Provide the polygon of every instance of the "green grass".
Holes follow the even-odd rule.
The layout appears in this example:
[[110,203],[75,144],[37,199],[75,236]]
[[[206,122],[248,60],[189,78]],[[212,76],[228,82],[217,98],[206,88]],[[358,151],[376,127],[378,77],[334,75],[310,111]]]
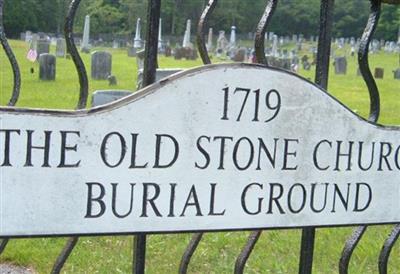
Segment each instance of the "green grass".
[[[25,57],[28,48],[25,43],[12,40],[11,44],[16,54],[21,68],[22,78],[21,96],[17,106],[22,107],[75,109],[79,91],[78,79],[72,60],[57,58],[57,80],[53,82],[38,81],[38,65],[30,63]],[[82,237],[64,268],[65,273],[131,273],[133,237]],[[246,267],[246,273],[297,273],[301,231],[297,229],[264,231]],[[194,256],[189,268],[189,273],[232,273],[237,256],[247,239],[249,232],[207,233]],[[0,258],[0,262],[11,262],[15,264],[32,267],[40,273],[49,273],[56,258],[65,243],[64,237],[50,239],[24,239],[12,240]],[[153,235],[148,237],[148,243],[146,267],[149,273],[176,273],[184,250],[190,239],[191,234],[175,234],[171,235]],[[382,109],[380,123],[385,124],[400,124],[400,81],[394,80],[391,71],[398,67],[398,55],[381,54],[370,56],[371,68],[380,67],[385,68],[385,79],[376,81],[381,92]],[[334,75],[332,65],[328,91],[350,108],[364,117],[368,116],[369,100],[367,89],[361,77],[356,76],[356,58],[349,57],[348,75]],[[337,273],[339,260],[345,241],[351,234],[353,228],[328,228],[317,230],[314,266],[314,273]],[[380,249],[392,226],[376,226],[369,229],[355,251],[350,267],[350,273],[377,273],[377,262]],[[128,58],[125,50],[106,49],[113,53],[113,74],[118,78],[118,86],[112,88],[135,90],[137,70],[135,58]],[[12,87],[12,75],[8,61],[0,51],[0,104],[4,105],[8,102]],[[201,61],[177,61],[172,58],[159,57],[160,67],[177,67],[186,68],[201,65]],[[389,273],[399,273],[400,261],[400,246],[396,245],[393,250],[389,266]],[[101,89],[109,89],[107,81],[90,81],[90,92]],[[300,74],[309,79],[314,79],[314,71],[306,71],[300,70]],[[90,55],[84,54],[83,58],[90,74]],[[32,66],[35,70],[35,74],[29,73]]]

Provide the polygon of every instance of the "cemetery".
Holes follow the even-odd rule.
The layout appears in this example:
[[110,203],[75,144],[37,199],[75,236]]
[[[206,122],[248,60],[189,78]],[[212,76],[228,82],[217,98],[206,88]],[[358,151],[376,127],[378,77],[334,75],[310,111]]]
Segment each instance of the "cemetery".
[[[20,86],[15,84],[15,73],[5,50],[0,50],[0,149],[1,187],[13,189],[11,182],[31,178],[17,188],[23,195],[1,193],[0,203],[5,212],[0,224],[0,254],[0,273],[64,273],[142,273],[140,239],[145,234],[145,273],[240,273],[240,258],[245,273],[348,273],[395,273],[400,270],[400,245],[395,241],[400,234],[398,227],[398,210],[392,203],[400,189],[391,178],[400,178],[399,110],[400,106],[400,20],[394,40],[371,36],[365,52],[365,37],[333,34],[330,40],[321,40],[316,30],[312,35],[297,32],[288,34],[269,28],[243,32],[241,23],[233,22],[223,28],[216,24],[197,25],[200,19],[187,16],[179,20],[179,33],[171,34],[168,28],[170,23],[162,14],[149,23],[150,10],[131,19],[132,30],[129,35],[113,33],[99,35],[95,30],[98,18],[88,13],[79,15],[79,25],[71,36],[81,63],[77,62],[68,37],[63,35],[26,29],[16,38],[7,39],[19,66]],[[299,270],[305,231],[315,227],[317,231],[311,257],[313,270]],[[389,234],[394,238],[387,272],[378,267],[378,259]],[[55,189],[57,194],[51,198],[54,208],[35,215],[33,208],[46,206],[37,202]],[[323,74],[329,74],[325,85],[319,75],[322,63],[318,50],[329,50]],[[156,84],[149,86],[149,50],[158,53],[151,66]],[[359,237],[347,263],[343,259],[354,235]],[[212,0],[203,6],[207,20],[217,2]],[[378,112],[370,101],[374,101],[374,84],[379,93]],[[377,1],[383,5],[400,7],[399,1]],[[76,203],[80,198],[70,186],[82,191],[82,209]],[[79,212],[82,222],[76,221],[69,211]],[[14,200],[21,210],[4,206]],[[30,183],[37,184],[39,177],[41,184],[26,193]],[[35,224],[31,232],[23,231],[25,224]],[[84,104],[82,93],[86,82],[88,93]],[[58,176],[66,176],[66,182],[52,182]],[[10,225],[3,223],[10,215],[16,216]],[[63,255],[62,269],[53,268]],[[379,178],[384,186],[373,185],[373,178]],[[362,63],[366,51],[368,74]],[[242,184],[231,186],[230,181],[241,180]],[[4,0],[0,0],[0,24]],[[14,104],[16,85],[19,92]],[[46,225],[36,225],[35,218]],[[54,211],[58,218],[46,214]]]

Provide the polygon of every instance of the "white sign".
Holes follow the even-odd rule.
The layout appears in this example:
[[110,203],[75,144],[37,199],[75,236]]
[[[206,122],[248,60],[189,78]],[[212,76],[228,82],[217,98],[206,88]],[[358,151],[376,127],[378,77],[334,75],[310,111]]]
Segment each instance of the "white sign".
[[187,71],[179,74],[114,103],[88,111],[66,112],[0,108],[1,236],[100,234],[143,232],[244,229],[400,222],[400,129],[377,126],[362,119],[311,83],[287,72],[254,65],[231,64],[208,66]]

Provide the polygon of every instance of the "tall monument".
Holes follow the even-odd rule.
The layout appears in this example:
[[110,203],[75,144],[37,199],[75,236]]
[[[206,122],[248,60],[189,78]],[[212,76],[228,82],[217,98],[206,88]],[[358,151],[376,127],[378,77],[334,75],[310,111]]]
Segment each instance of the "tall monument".
[[90,37],[90,15],[86,15],[84,25],[83,37],[81,47],[81,51],[89,51],[90,49],[90,43],[89,45]]
[[139,49],[137,48],[142,48],[141,31],[141,19],[139,18],[138,17],[136,27],[136,31],[134,41],[134,48]]
[[182,47],[185,48],[191,47],[190,39],[191,33],[191,21],[189,18],[187,21],[186,28],[183,41]]

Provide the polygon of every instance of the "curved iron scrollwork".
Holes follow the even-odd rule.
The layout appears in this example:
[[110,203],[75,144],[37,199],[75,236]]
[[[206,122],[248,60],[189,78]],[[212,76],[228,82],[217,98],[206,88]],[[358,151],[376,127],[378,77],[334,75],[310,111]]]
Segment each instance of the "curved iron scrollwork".
[[0,0],[0,41],[12,67],[14,80],[13,85],[13,89],[11,97],[8,103],[8,106],[15,106],[18,100],[20,92],[21,82],[21,77],[19,67],[15,56],[11,48],[8,43],[7,39],[5,35],[4,27],[3,22],[3,14],[4,0]]
[[256,30],[255,39],[255,50],[256,58],[258,63],[265,64],[267,65],[267,60],[265,56],[265,36],[266,30],[274,13],[278,3],[278,0],[269,0],[267,6],[261,19],[260,20]]
[[379,117],[380,111],[380,100],[379,91],[370,69],[368,59],[369,46],[379,21],[381,8],[381,0],[371,0],[371,11],[366,28],[362,36],[359,48],[358,56],[358,60],[360,71],[367,85],[369,91],[370,103],[370,109],[369,120],[372,122],[377,122]]
[[71,4],[70,4],[64,27],[67,50],[71,56],[74,63],[79,76],[80,90],[79,101],[78,99],[77,109],[82,109],[86,108],[88,96],[88,79],[86,69],[84,64],[79,54],[74,41],[73,36],[73,29],[74,19],[81,0],[72,0]]
[[246,244],[239,255],[236,260],[234,272],[234,274],[243,274],[246,263],[250,256],[252,252],[262,233],[262,231],[253,231],[249,236],[248,240]]
[[203,233],[196,233],[194,234],[193,234],[192,238],[183,255],[181,261],[179,269],[179,274],[186,274],[187,272],[190,261],[202,238],[203,237]]
[[53,270],[52,268],[51,274],[59,274],[61,271],[66,261],[77,243],[79,238],[77,237],[72,237],[68,239],[67,243],[60,254],[56,260],[55,264],[53,266]]
[[[358,57],[358,61],[361,74],[368,87],[370,102],[370,106],[369,121],[375,123],[378,121],[380,113],[380,100],[379,91],[370,69],[368,59],[369,46],[379,21],[381,10],[381,4],[382,0],[370,0],[371,4],[371,10],[367,25],[362,36],[359,48]],[[359,226],[346,242],[339,264],[339,272],[342,274],[347,274],[350,260],[353,252],[367,229],[367,226]]]
[[209,17],[215,8],[217,4],[218,0],[209,0],[209,1],[204,10],[201,16],[198,24],[197,33],[197,44],[199,53],[204,64],[211,64],[211,63],[205,41],[204,39],[205,35],[204,28],[209,18]]
[[379,273],[382,274],[388,274],[387,269],[390,253],[400,234],[400,223],[393,228],[393,229],[388,238],[385,242],[381,250],[381,252],[379,258]]
[[[278,0],[269,0],[267,4],[266,8],[258,24],[255,36],[255,51],[257,62],[263,64],[267,65],[267,61],[265,55],[265,34],[268,26],[278,4]],[[250,235],[246,244],[239,255],[236,260],[234,274],[242,274],[244,270],[246,263],[250,256],[262,233],[260,229],[259,231],[253,231]]]
[[[214,10],[217,4],[218,0],[209,0],[204,10],[203,11],[198,23],[197,32],[197,45],[199,53],[204,64],[211,64],[211,62],[205,42],[204,38],[205,36],[204,28],[210,16]],[[203,233],[194,233],[182,257],[179,268],[179,274],[186,274],[192,257],[203,237]]]

